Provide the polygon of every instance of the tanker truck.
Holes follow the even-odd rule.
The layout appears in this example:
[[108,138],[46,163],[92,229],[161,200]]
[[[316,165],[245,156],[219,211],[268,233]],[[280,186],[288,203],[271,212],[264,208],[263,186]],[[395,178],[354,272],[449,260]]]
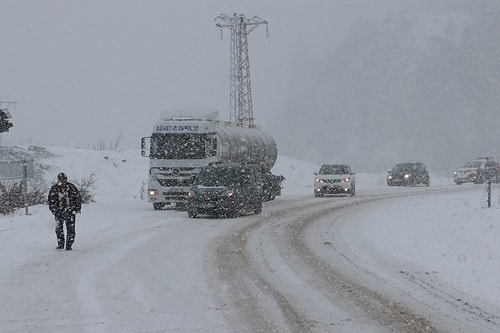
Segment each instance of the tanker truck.
[[263,195],[264,201],[271,200],[281,193],[281,181],[285,178],[271,174],[271,170],[277,158],[277,148],[274,139],[257,128],[247,128],[239,126],[232,122],[220,121],[218,111],[178,111],[172,114],[161,114],[161,120],[155,123],[151,136],[142,138],[141,143],[141,155],[150,158],[148,185],[148,201],[152,203],[155,210],[162,209],[168,206],[183,209],[194,178],[203,167],[213,163],[249,163],[258,164],[262,167],[263,181]]

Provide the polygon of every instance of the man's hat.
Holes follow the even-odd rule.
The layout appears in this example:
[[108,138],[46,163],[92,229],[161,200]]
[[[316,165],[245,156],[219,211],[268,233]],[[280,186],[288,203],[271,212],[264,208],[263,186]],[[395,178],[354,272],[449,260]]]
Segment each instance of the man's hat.
[[58,181],[67,181],[67,175],[66,177],[65,173],[61,172],[62,173],[59,173],[57,177]]

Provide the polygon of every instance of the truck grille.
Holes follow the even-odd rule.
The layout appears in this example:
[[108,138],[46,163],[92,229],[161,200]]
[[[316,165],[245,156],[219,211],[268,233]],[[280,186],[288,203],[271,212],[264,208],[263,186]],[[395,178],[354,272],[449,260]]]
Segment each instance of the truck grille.
[[341,182],[341,179],[325,179],[323,180],[325,184],[326,183],[332,184]]
[[174,187],[179,186],[177,187],[184,186],[191,186],[193,181],[192,182],[192,178],[187,178],[189,179],[158,179],[158,183],[159,182],[161,186],[168,187]]
[[163,193],[166,199],[170,201],[174,200],[175,201],[186,201],[188,194],[187,192],[179,191],[177,192],[165,192]]
[[191,177],[195,175],[199,172],[200,168],[185,168],[181,167],[177,168],[168,167],[170,168],[164,167],[157,168],[157,169],[156,173],[165,177]]

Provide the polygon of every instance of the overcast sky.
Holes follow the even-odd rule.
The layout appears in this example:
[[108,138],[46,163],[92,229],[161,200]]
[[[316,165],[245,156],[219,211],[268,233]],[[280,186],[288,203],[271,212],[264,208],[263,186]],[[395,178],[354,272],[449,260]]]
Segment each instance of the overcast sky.
[[1,0],[0,40],[2,48],[0,55],[0,101],[18,101],[16,106],[8,105],[14,127],[0,139],[3,144],[23,144],[91,147],[103,143],[107,146],[117,141],[121,134],[119,148],[139,147],[140,137],[149,135],[153,125],[163,110],[196,108],[220,110],[221,119],[229,120],[229,30],[221,30],[216,27],[214,20],[219,14],[243,14],[248,17],[258,16],[268,21],[269,37],[263,24],[250,34],[249,48],[255,122],[267,132],[282,130],[272,113],[285,106],[287,82],[297,67],[296,59],[302,57],[311,63],[320,57],[339,40],[357,17],[368,16],[372,18],[379,16],[397,1],[345,0],[141,0],[94,0],[84,1],[62,0]]

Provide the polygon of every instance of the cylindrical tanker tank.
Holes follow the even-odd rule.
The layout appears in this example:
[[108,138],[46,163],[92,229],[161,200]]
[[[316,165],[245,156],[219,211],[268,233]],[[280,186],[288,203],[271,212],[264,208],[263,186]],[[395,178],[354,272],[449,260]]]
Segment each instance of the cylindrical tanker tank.
[[217,149],[219,156],[219,161],[224,162],[238,162],[236,163],[249,162],[256,163],[261,165],[265,171],[269,171],[275,164],[277,157],[277,147],[273,138],[256,128],[245,128],[237,126],[220,123],[216,127],[216,133],[218,145]]

